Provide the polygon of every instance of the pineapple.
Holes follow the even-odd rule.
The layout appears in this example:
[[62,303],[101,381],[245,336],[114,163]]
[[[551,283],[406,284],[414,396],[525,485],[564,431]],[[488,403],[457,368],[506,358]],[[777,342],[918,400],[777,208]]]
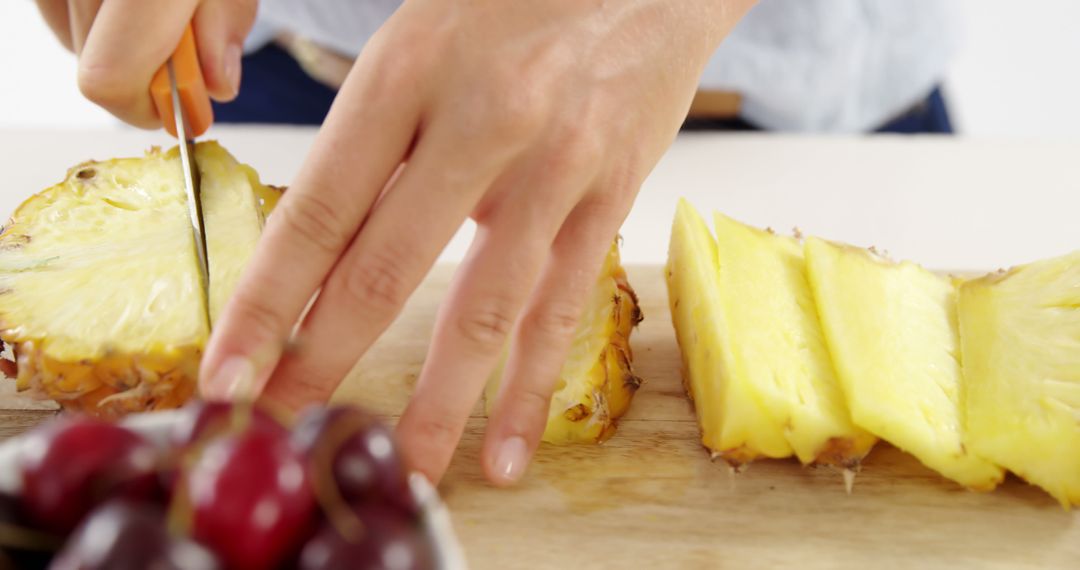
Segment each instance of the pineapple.
[[[552,398],[543,440],[550,443],[600,443],[615,434],[617,420],[627,411],[634,394],[643,381],[634,375],[629,340],[632,330],[642,319],[637,298],[620,263],[618,247],[616,242],[610,249],[575,334],[574,343],[560,373],[559,380]],[[485,392],[486,406],[489,414],[497,398],[502,371],[502,366],[491,377]]]
[[[57,400],[65,408],[112,418],[132,411],[178,407],[195,391],[199,358],[208,333],[178,152],[175,148],[167,152],[152,150],[144,157],[85,163],[70,170],[65,181],[24,201],[0,235],[0,339],[14,348],[18,389]],[[207,142],[197,146],[210,265],[210,314],[216,318],[253,250],[267,214],[279,192],[259,183],[253,171],[239,164],[218,144]]]
[[953,282],[911,263],[894,264],[868,251],[809,238],[805,244],[808,275],[827,341],[854,423],[915,456],[925,465],[968,488],[991,491],[1003,478],[1003,470],[965,447],[961,437],[959,398],[961,372],[956,307],[956,290]]
[[725,317],[716,323],[726,327],[719,335],[730,340],[726,345],[714,348],[721,358],[725,384],[740,377],[775,425],[779,425],[794,453],[803,464],[822,463],[854,468],[876,442],[876,437],[853,424],[825,346],[816,308],[807,282],[803,249],[796,239],[749,227],[720,214],[715,214],[715,221],[719,267],[719,295]]
[[961,396],[966,442],[970,450],[992,460],[1046,490],[1064,505],[1080,505],[1080,251],[1067,256],[1038,262],[964,283],[959,292],[959,315],[964,377]]
[[701,216],[684,200],[680,200],[672,230],[666,276],[671,314],[683,362],[684,384],[695,405],[704,445],[716,456],[737,467],[760,457],[779,458],[789,457],[793,452],[782,424],[774,420],[761,400],[753,379],[735,368],[735,348],[740,339],[734,337],[736,324],[727,310],[725,298],[721,293],[721,280],[717,244]]

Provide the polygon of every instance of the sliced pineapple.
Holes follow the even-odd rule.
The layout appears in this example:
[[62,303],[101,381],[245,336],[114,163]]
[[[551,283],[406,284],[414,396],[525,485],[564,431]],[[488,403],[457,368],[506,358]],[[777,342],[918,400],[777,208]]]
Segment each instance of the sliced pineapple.
[[[558,382],[552,398],[543,440],[550,443],[590,443],[604,441],[614,434],[618,420],[628,409],[634,394],[643,381],[633,373],[629,339],[633,329],[642,319],[637,298],[620,263],[618,246],[615,242],[610,250],[576,331],[573,345],[560,373]],[[497,398],[502,371],[501,365],[487,385],[485,396],[486,407],[489,414]]]
[[991,490],[1003,479],[1002,469],[964,448],[961,436],[958,400],[960,370],[955,288],[952,282],[911,263],[894,264],[865,250],[834,244],[812,237],[805,242],[808,275],[830,351],[855,424],[914,455],[925,465],[971,489]]
[[[110,417],[137,410],[177,407],[193,395],[200,353],[208,335],[177,148],[164,153],[154,148],[145,157],[85,163],[70,170],[65,181],[24,201],[0,235],[0,338],[12,346],[17,359],[19,389],[58,400],[64,407]],[[215,143],[202,143],[195,149],[202,182],[203,204],[210,260],[211,312],[216,316],[251,253],[276,191],[260,185],[254,175]]]
[[1067,256],[1041,261],[965,283],[960,287],[959,302],[960,339],[963,351],[964,384],[961,393],[967,447],[1046,490],[1064,505],[1080,505],[1080,251]]
[[734,465],[740,465],[761,457],[781,458],[790,456],[793,451],[781,424],[775,421],[764,407],[751,378],[737,371],[735,329],[721,292],[717,245],[701,216],[684,200],[680,200],[673,225],[666,276],[672,318],[683,361],[683,381],[694,403],[702,433],[702,443],[716,455]]
[[807,282],[803,249],[796,239],[749,227],[718,213],[715,218],[719,274],[719,293],[725,316],[717,325],[729,327],[720,336],[732,340],[721,349],[725,365],[721,371],[725,376],[741,379],[775,424],[780,426],[795,455],[805,464],[816,462],[855,468],[877,440],[874,436],[853,424],[825,346],[816,308]]
[[260,236],[267,217],[280,196],[280,191],[261,184],[254,170],[237,162],[224,148],[212,141],[197,146],[196,158],[201,174],[201,195],[204,218],[211,288],[209,294],[211,320],[215,322],[243,272]]

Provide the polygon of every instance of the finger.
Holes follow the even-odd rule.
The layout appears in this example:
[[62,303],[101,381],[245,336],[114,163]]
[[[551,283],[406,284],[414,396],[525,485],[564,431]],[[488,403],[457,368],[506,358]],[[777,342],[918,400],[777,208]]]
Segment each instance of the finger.
[[[412,398],[398,425],[398,434],[410,466],[436,482],[441,478],[456,447],[470,412],[497,363],[509,333],[544,263],[559,226],[578,198],[577,192],[559,191],[566,187],[573,190],[584,186],[585,180],[571,179],[552,180],[552,176],[579,176],[581,171],[555,172],[535,173],[531,184],[519,184],[518,200],[499,200],[478,222],[478,231],[466,259],[458,270],[437,318],[431,345]],[[522,469],[524,464],[514,463],[510,469]],[[541,188],[556,190],[545,194]]]
[[67,10],[73,51],[77,54],[81,53],[94,21],[101,6],[103,0],[67,0]]
[[486,189],[492,185],[504,160],[480,146],[462,145],[455,131],[434,126],[422,140],[394,186],[388,190],[327,280],[316,303],[306,317],[297,341],[300,349],[285,356],[266,387],[265,397],[294,409],[299,409],[310,403],[325,401],[363,353],[391,323],[436,260],[439,254],[475,207]]
[[240,83],[243,43],[255,20],[257,5],[256,0],[204,0],[199,6],[195,14],[193,22],[199,54],[199,58],[209,95],[219,101],[230,101],[238,95]]
[[629,204],[612,205],[605,201],[586,198],[571,214],[556,238],[549,258],[537,285],[515,328],[512,345],[486,432],[481,462],[490,482],[500,485],[513,484],[524,473],[520,466],[528,463],[540,442],[549,414],[551,396],[572,343],[584,308],[597,282],[597,276]]
[[[418,126],[422,92],[411,84],[412,72],[402,60],[383,59],[378,45],[369,45],[344,85],[297,178],[269,220],[257,250],[218,322],[202,362],[200,377],[203,395],[213,398],[228,398],[236,374],[229,369],[255,367],[255,391],[268,377],[293,326],[354,235],[376,199],[406,155]],[[398,67],[387,70],[381,61],[395,61]],[[258,363],[250,360],[256,356],[263,358]]]
[[[111,0],[101,3],[81,49],[76,38],[75,43],[80,54],[78,76],[80,90],[89,99],[124,121],[148,129],[161,125],[150,97],[149,86],[156,71],[165,63],[177,46],[184,30],[191,20],[198,0],[175,0],[167,2],[147,2],[143,0]],[[87,25],[82,22],[84,16],[78,16],[72,11],[73,27]],[[69,6],[73,9],[78,6],[82,9],[88,7],[94,0],[80,1]]]
[[71,29],[68,12],[67,0],[37,0],[37,5],[40,13],[50,29],[65,48],[70,51],[74,51],[71,34]]

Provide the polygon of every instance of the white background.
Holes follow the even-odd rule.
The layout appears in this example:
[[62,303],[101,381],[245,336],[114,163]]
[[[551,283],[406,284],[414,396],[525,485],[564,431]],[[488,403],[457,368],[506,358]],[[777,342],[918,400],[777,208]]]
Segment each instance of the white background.
[[[1080,34],[1075,31],[1080,18],[1080,3],[1073,0],[960,0],[966,11],[966,47],[955,63],[946,83],[957,128],[966,135],[1055,138],[1080,138]],[[0,127],[11,126],[98,127],[116,124],[109,116],[81,98],[75,85],[75,59],[60,47],[41,20],[32,0],[1,0],[0,11]]]

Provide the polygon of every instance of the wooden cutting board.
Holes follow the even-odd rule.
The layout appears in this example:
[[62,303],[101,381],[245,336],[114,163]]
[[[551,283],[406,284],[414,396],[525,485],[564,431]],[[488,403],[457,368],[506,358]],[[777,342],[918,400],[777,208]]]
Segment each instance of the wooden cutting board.
[[[696,421],[681,386],[679,358],[667,305],[662,270],[657,266],[630,267],[629,277],[640,296],[645,319],[632,338],[636,373],[646,380],[614,437],[603,445],[542,446],[523,483],[512,489],[495,489],[483,481],[478,456],[485,420],[478,404],[455,459],[441,487],[471,565],[476,569],[545,568],[756,568],[760,567],[893,568],[1080,568],[1080,513],[1065,511],[1044,492],[1012,478],[992,494],[969,492],[933,473],[906,454],[880,443],[866,460],[849,496],[839,473],[827,468],[803,468],[794,461],[763,461],[734,476],[723,463],[713,463],[700,443]],[[404,407],[423,360],[435,312],[452,274],[452,267],[437,267],[395,324],[359,364],[334,399],[358,402],[392,418]],[[29,403],[0,392],[0,434],[16,433],[52,412],[26,409]]]

